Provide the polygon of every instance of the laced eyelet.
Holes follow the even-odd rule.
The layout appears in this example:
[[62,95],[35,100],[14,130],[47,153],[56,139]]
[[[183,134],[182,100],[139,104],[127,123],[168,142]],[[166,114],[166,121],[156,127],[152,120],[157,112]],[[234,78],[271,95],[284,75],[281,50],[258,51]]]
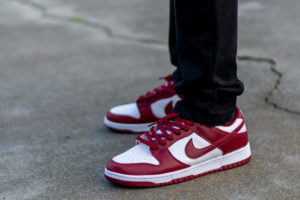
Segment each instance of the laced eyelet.
[[151,127],[150,130],[144,133],[144,137],[138,137],[137,139],[141,142],[147,145],[154,151],[158,150],[160,147],[168,145],[170,143],[166,140],[170,140],[170,141],[174,140],[174,136],[178,136],[184,133],[190,129],[189,125],[194,123],[184,119],[180,119],[176,113],[170,113],[170,114],[154,123]]

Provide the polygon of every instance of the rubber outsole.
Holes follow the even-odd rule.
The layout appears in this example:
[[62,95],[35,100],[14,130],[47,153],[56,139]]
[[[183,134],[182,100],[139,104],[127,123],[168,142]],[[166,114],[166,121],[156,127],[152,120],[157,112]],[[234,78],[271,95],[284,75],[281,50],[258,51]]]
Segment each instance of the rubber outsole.
[[238,167],[247,163],[251,160],[251,156],[241,161],[227,165],[223,166],[218,169],[212,170],[196,175],[192,175],[169,181],[170,182],[160,183],[144,182],[137,182],[125,181],[112,178],[108,176],[104,175],[107,179],[116,184],[124,186],[135,187],[156,187],[163,186],[180,183],[186,181],[202,176],[216,172],[217,172],[233,168]]

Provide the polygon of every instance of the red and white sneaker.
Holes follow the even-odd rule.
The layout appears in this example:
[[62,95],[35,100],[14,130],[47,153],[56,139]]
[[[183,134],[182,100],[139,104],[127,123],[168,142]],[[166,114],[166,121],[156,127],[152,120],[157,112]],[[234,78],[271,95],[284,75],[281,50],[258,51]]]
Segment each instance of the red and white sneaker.
[[108,127],[116,131],[123,132],[144,132],[148,130],[148,126],[154,122],[162,118],[168,114],[172,112],[173,108],[178,100],[181,98],[175,93],[174,88],[175,83],[171,79],[171,75],[167,75],[169,76],[165,77],[166,83],[157,88],[152,91],[140,96],[135,103],[126,104],[114,107],[109,110],[104,118],[104,124]]
[[137,138],[137,144],[132,148],[125,152],[114,157],[109,161],[105,170],[105,177],[109,180],[115,183],[128,186],[141,187],[148,187],[159,186],[177,183],[189,180],[199,176],[214,172],[239,166],[246,163],[250,160],[251,156],[250,146],[248,142],[248,136],[244,120],[242,113],[238,110],[234,120],[229,124],[221,126],[209,127],[180,118],[177,114],[172,113],[158,121],[152,126],[150,130]]

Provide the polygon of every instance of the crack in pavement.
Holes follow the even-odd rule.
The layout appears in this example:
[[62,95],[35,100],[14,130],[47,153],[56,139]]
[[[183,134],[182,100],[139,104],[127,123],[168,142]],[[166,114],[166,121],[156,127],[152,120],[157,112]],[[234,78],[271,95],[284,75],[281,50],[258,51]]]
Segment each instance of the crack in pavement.
[[97,29],[101,31],[108,37],[114,39],[120,39],[126,41],[131,41],[131,42],[147,44],[154,45],[164,45],[168,44],[164,41],[156,40],[157,39],[145,38],[133,37],[128,35],[120,34],[115,33],[111,27],[107,25],[97,22],[93,22],[85,18],[76,16],[71,16],[73,17],[60,15],[50,13],[47,8],[47,7],[41,4],[35,2],[31,0],[16,0],[16,1],[37,11],[44,17],[57,21],[68,23],[73,23]]
[[[15,0],[18,2],[35,10],[40,12],[42,16],[57,21],[68,23],[73,23],[86,26],[92,28],[98,29],[104,33],[111,39],[116,39],[133,42],[140,44],[154,45],[157,46],[157,45],[165,47],[168,42],[155,39],[147,38],[140,38],[122,34],[116,34],[110,26],[97,22],[97,23],[81,17],[77,17],[73,16],[73,17],[66,16],[49,13],[47,8],[43,5],[35,2],[31,0]],[[293,114],[300,115],[300,111],[292,110],[288,108],[283,107],[276,103],[270,100],[271,97],[278,88],[281,82],[283,74],[276,68],[276,61],[271,58],[261,57],[256,57],[244,55],[243,56],[239,56],[236,58],[240,61],[245,61],[263,63],[267,63],[270,65],[270,69],[277,77],[273,87],[266,95],[264,99],[265,103],[275,108],[276,109],[284,111]]]
[[265,103],[277,109],[293,114],[300,115],[300,111],[292,110],[288,108],[283,107],[276,103],[270,100],[271,97],[278,88],[281,82],[283,74],[277,69],[276,68],[276,61],[271,58],[262,57],[258,57],[248,56],[244,55],[246,56],[239,56],[236,58],[240,61],[245,61],[263,63],[268,63],[270,66],[270,71],[276,75],[277,77],[274,84],[272,88],[267,94],[264,98]]

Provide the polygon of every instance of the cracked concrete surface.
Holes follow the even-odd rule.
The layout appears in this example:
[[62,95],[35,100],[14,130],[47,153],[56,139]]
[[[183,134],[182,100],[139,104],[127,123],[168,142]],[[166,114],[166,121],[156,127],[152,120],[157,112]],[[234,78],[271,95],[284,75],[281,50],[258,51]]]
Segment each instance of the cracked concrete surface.
[[300,30],[298,9],[300,3],[296,0],[283,1],[275,0],[240,0],[239,75],[246,85],[245,94],[239,98],[239,105],[245,113],[253,155],[252,161],[246,166],[206,176],[181,184],[151,189],[133,189],[116,187],[103,178],[103,170],[107,160],[112,156],[132,146],[136,135],[117,134],[109,131],[102,125],[102,118],[108,108],[115,105],[132,101],[140,94],[156,86],[156,78],[168,73],[174,69],[169,65],[167,47],[168,1],[126,0],[122,1],[92,0],[88,1],[54,0],[20,0],[8,1],[0,0],[0,6],[0,56],[1,60],[0,75],[0,199],[202,199],[300,199],[300,153],[299,144],[300,96],[298,60],[300,38],[298,34]]
[[[57,11],[57,7],[52,5],[49,10],[45,5],[38,1],[26,0],[17,0],[22,4],[28,6],[33,9],[39,12],[44,17],[57,21],[76,23],[93,28],[99,29],[104,33],[111,39],[128,40],[132,42],[137,42],[152,45],[158,44],[159,45],[164,45],[168,44],[163,40],[159,40],[151,37],[145,37],[144,33],[142,36],[136,35],[130,30],[125,32],[124,29],[116,28],[115,23],[111,24],[112,23],[104,23],[101,19],[102,17],[91,19],[88,17],[76,16],[78,15],[74,14],[75,11],[70,12],[69,10],[66,15],[65,9]],[[120,6],[128,5],[128,2],[124,2],[119,5]],[[101,8],[96,7],[97,10]],[[130,3],[136,3],[135,1]],[[84,2],[83,5],[87,5]],[[59,1],[59,6],[61,6],[60,3]],[[101,11],[96,11],[100,13]],[[89,12],[91,11],[89,8]],[[46,4],[47,6],[47,1]],[[104,16],[107,17],[109,16]]]
[[274,82],[274,84],[272,88],[269,92],[267,92],[264,99],[266,104],[273,106],[275,109],[279,109],[283,111],[298,115],[300,115],[300,112],[296,110],[294,110],[287,108],[283,107],[280,105],[276,103],[269,99],[273,96],[273,95],[278,89],[280,85],[282,78],[282,74],[276,67],[276,61],[270,58],[257,57],[245,56],[238,56],[238,60],[241,61],[245,61],[263,63],[268,63],[270,66],[270,71],[274,73],[277,77],[277,78]]
[[[115,33],[118,32],[113,26],[107,25],[98,21],[92,21],[84,17],[76,16],[72,12],[68,12],[68,15],[65,14],[65,9],[63,13],[58,13],[54,11],[50,11],[46,6],[42,4],[37,1],[27,0],[19,0],[17,1],[39,12],[42,16],[50,19],[56,21],[76,23],[82,25],[101,30],[104,33],[111,39],[122,40],[153,45],[167,45],[167,42],[163,40],[159,40],[151,38],[139,37],[134,37],[132,33],[126,33],[129,35],[123,34],[119,34]],[[282,77],[282,73],[276,68],[276,63],[274,59],[268,58],[248,56],[239,56],[238,59],[243,60],[247,60],[257,62],[269,62],[271,71],[278,75],[278,79],[275,83],[273,89],[266,95],[265,100],[266,103],[271,105],[276,108],[289,112],[296,114],[300,114],[300,111],[284,107],[280,105],[274,101],[270,100],[273,95],[277,90],[281,82]],[[261,3],[253,1],[255,2],[250,2],[242,3],[240,7],[240,13],[244,13],[248,11],[255,10],[260,10],[264,7]]]

